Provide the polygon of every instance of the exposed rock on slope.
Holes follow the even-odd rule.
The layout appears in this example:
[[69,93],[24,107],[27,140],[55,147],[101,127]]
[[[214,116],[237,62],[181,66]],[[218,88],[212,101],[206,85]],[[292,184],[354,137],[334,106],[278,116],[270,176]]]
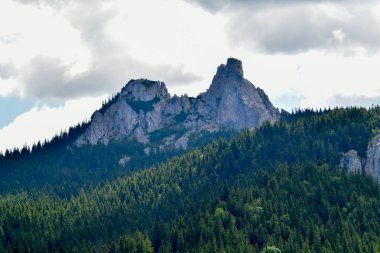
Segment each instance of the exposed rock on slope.
[[105,110],[100,110],[94,113],[91,119],[91,124],[82,136],[80,136],[76,143],[79,145],[88,144],[95,144],[99,142],[106,144],[111,140],[118,140],[130,137],[131,138],[136,138],[139,142],[146,143],[150,142],[147,134],[163,127],[163,110],[170,99],[170,95],[167,90],[164,83],[150,81],[143,79],[138,80],[133,80],[128,83],[115,98],[113,103]]
[[366,159],[358,157],[356,150],[351,150],[343,154],[340,161],[340,167],[347,169],[348,172],[355,173],[364,174],[372,177],[380,182],[380,135],[377,135],[371,139],[368,145],[367,151],[367,155]]
[[180,97],[175,95],[171,98],[164,83],[142,79],[130,81],[112,101],[93,114],[90,125],[83,135],[77,139],[76,144],[81,145],[101,143],[107,144],[111,140],[120,140],[125,138],[136,139],[140,142],[147,144],[158,140],[165,146],[172,145],[176,148],[186,148],[190,134],[204,130],[212,132],[224,129],[256,128],[266,121],[274,122],[279,119],[279,111],[272,105],[264,91],[256,87],[243,77],[242,62],[236,59],[229,58],[226,65],[220,65],[209,89],[205,93],[201,93],[197,98],[192,98],[185,95]]
[[360,159],[357,154],[357,151],[353,150],[351,150],[346,153],[344,153],[340,161],[340,167],[345,168],[346,168],[348,172],[352,173],[356,173],[361,174],[362,172],[362,165]]
[[214,77],[211,85],[207,92],[199,95],[195,109],[203,112],[206,118],[210,118],[212,122],[225,127],[238,129],[247,128],[253,128],[259,126],[265,121],[274,121],[278,119],[278,110],[273,107],[264,91],[259,88],[255,88],[254,85],[243,77],[242,63],[238,60],[229,58],[226,65],[219,66],[216,74]]
[[371,176],[376,179],[380,182],[380,135],[377,135],[370,141],[367,152],[367,158],[366,165],[364,171],[365,174]]

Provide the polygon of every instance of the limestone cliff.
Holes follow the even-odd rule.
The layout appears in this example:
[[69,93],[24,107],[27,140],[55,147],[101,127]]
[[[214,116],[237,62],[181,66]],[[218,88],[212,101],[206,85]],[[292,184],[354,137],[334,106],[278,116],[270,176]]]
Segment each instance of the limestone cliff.
[[380,182],[380,135],[376,135],[370,142],[368,146],[367,153],[367,158],[365,167],[364,172],[367,175],[371,176]]
[[362,174],[372,177],[380,182],[380,135],[375,135],[369,142],[367,149],[367,154],[366,158],[360,158],[355,150],[351,150],[343,154],[340,160],[340,167],[347,169],[348,172]]
[[340,167],[347,169],[348,172],[351,173],[363,174],[362,167],[362,163],[359,157],[358,156],[357,151],[353,150],[351,150],[346,153],[343,154],[340,160]]
[[[280,115],[278,109],[274,108],[269,99],[262,89],[256,87],[244,78],[241,60],[229,58],[226,65],[219,66],[210,86],[206,92],[201,94],[196,98],[185,96],[170,96],[163,82],[142,79],[130,81],[113,100],[94,113],[89,126],[84,133],[76,140],[76,145],[81,145],[102,143],[106,144],[112,140],[116,141],[127,138],[135,139],[142,143],[148,144],[157,140],[164,146],[173,145],[173,147],[186,149],[189,134],[204,130],[212,132],[224,129],[231,129],[256,128],[266,121],[274,122],[278,120]],[[165,130],[165,134],[156,134]]]

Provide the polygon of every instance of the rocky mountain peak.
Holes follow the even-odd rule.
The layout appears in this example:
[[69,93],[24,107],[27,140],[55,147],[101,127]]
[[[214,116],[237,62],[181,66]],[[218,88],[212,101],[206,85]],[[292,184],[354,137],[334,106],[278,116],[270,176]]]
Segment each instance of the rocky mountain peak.
[[[223,64],[218,67],[216,74],[213,79],[212,84],[226,84],[235,83],[232,81],[237,80],[242,80],[243,78],[243,72],[242,63],[240,60],[233,58],[228,58],[227,63],[228,64]],[[230,82],[225,82],[228,80]]]
[[254,128],[260,125],[267,120],[274,121],[279,118],[279,112],[271,103],[268,97],[262,89],[256,87],[250,82],[244,78],[243,74],[242,61],[233,58],[229,58],[226,64],[220,65],[210,87],[206,93],[202,94],[201,99],[211,108],[208,114],[213,115],[217,123],[227,128],[239,129],[246,128]]
[[243,72],[242,63],[240,60],[233,58],[228,58],[227,63],[228,64],[223,64],[219,66],[217,70],[216,77],[224,77],[224,78],[228,77],[239,78],[243,78]]
[[279,111],[272,105],[264,91],[256,87],[243,76],[242,61],[230,57],[225,64],[220,65],[207,92],[201,94],[196,98],[185,96],[171,96],[163,82],[144,79],[132,80],[126,85],[116,97],[115,101],[102,108],[93,115],[90,125],[83,135],[78,138],[75,144],[80,145],[102,143],[106,144],[111,140],[134,139],[147,145],[173,146],[186,149],[188,140],[191,134],[206,131],[212,132],[224,129],[233,129],[254,128],[259,126],[266,121],[274,122],[279,119]]
[[170,99],[170,95],[166,87],[165,83],[158,81],[153,81],[145,79],[139,79],[137,80],[131,80],[122,88],[121,93],[122,96],[127,98],[132,101],[139,101],[144,102],[151,101],[158,98],[165,100]]

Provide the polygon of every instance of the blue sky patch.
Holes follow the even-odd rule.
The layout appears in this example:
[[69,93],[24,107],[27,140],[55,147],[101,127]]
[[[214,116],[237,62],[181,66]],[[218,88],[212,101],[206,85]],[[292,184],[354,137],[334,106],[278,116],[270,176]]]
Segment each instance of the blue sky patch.
[[7,125],[13,121],[16,117],[25,112],[29,110],[33,107],[33,102],[28,100],[24,100],[20,98],[16,97],[0,97],[0,128],[1,128]]
[[289,112],[291,112],[293,108],[294,109],[298,108],[300,106],[302,101],[305,97],[302,95],[298,93],[287,93],[280,96],[272,98],[272,103],[277,107],[287,110]]

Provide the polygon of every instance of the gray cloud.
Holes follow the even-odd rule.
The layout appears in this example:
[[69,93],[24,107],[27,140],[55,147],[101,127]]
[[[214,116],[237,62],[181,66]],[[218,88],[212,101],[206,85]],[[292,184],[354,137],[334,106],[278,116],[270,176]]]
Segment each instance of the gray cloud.
[[298,4],[323,3],[334,3],[338,4],[347,3],[352,3],[375,2],[375,0],[216,0],[218,1],[212,0],[183,0],[195,5],[201,6],[201,7],[213,13],[222,11],[235,10],[245,8],[255,8],[250,11],[256,11],[255,9],[269,7],[280,7]]
[[329,103],[335,106],[345,106],[343,107],[349,106],[353,106],[370,107],[374,105],[380,105],[380,96],[369,97],[367,96],[359,95],[349,96],[345,96],[338,94],[330,98]]
[[272,103],[277,107],[279,107],[286,110],[290,112],[293,109],[300,107],[302,100],[306,99],[304,98],[306,97],[297,92],[292,92],[294,93],[289,93],[283,94],[279,96],[272,98]]
[[230,35],[230,39],[232,43],[251,48],[256,48],[268,53],[296,53],[316,49],[334,50],[339,49],[344,50],[350,50],[356,47],[362,47],[369,51],[377,51],[380,46],[380,22],[370,11],[358,8],[350,12],[351,17],[346,19],[328,13],[309,5],[302,5],[300,6],[283,8],[279,9],[267,9],[257,13],[250,14],[245,11],[234,17],[229,24],[227,29]]
[[[33,5],[46,6],[50,6],[56,9],[62,8],[63,7],[69,3],[71,2],[75,2],[79,3],[88,1],[86,0],[12,0],[15,2],[22,3],[20,4]],[[96,2],[100,0],[98,0],[91,0],[91,2]],[[90,2],[89,0],[88,2]]]
[[17,70],[15,66],[11,63],[0,63],[0,78],[5,79],[7,79],[13,76],[16,76],[17,74]]
[[[361,1],[357,0],[286,0],[282,1],[266,0],[223,0],[219,1],[205,0],[184,0],[199,5],[211,12],[224,12],[229,18],[226,29],[231,45],[236,45],[250,49],[259,50],[271,54],[279,53],[292,54],[312,50],[337,50],[348,55],[358,47],[363,48],[369,52],[379,51],[380,47],[380,20],[371,9],[376,1],[368,0]],[[339,15],[330,11],[334,9],[342,11],[344,15]]]
[[[107,33],[107,25],[117,14],[116,10],[103,9],[101,1],[87,1],[81,0],[76,2],[76,8],[64,13],[73,27],[79,31],[83,42],[91,52],[92,60],[90,68],[85,72],[72,76],[70,73],[71,66],[63,64],[61,60],[57,57],[38,56],[34,58],[20,70],[20,74],[23,85],[23,92],[25,96],[31,96],[42,100],[57,101],[87,95],[97,95],[105,93],[114,93],[121,89],[122,84],[127,82],[130,78],[146,78],[156,80],[161,80],[173,85],[184,85],[200,79],[200,77],[194,74],[185,72],[182,66],[162,65],[154,65],[139,61],[128,55],[124,45],[119,44],[115,41],[111,40]],[[31,0],[17,0],[24,3],[31,4],[48,4],[57,9],[62,7],[63,1]]]
[[16,33],[12,33],[10,34],[1,34],[0,37],[0,42],[5,44],[9,44],[16,43],[20,40],[21,36],[21,35]]
[[114,57],[107,59],[102,58],[101,60],[95,62],[89,70],[74,76],[69,75],[70,66],[63,65],[59,58],[45,57],[34,57],[31,62],[21,71],[23,73],[22,80],[24,84],[24,91],[28,96],[32,96],[40,99],[57,100],[78,97],[85,95],[95,95],[105,93],[113,93],[119,91],[122,84],[132,78],[146,78],[154,80],[163,80],[170,83],[181,84],[185,84],[200,79],[195,74],[184,72],[181,66],[177,66],[165,65],[155,66],[144,63],[128,58],[123,57],[119,58]]
[[285,1],[265,0],[216,0],[218,1],[212,0],[184,0],[186,1],[195,5],[196,5],[200,6],[206,10],[211,12],[214,13],[222,11],[233,10],[250,7],[250,8],[254,7],[256,8],[264,6],[273,5],[281,5],[288,4],[294,2],[300,3],[301,2],[305,2],[308,0],[294,0],[290,1],[284,0]]
[[44,4],[51,5],[55,6],[60,5],[64,3],[64,0],[15,0],[13,1],[18,2],[24,4]]

